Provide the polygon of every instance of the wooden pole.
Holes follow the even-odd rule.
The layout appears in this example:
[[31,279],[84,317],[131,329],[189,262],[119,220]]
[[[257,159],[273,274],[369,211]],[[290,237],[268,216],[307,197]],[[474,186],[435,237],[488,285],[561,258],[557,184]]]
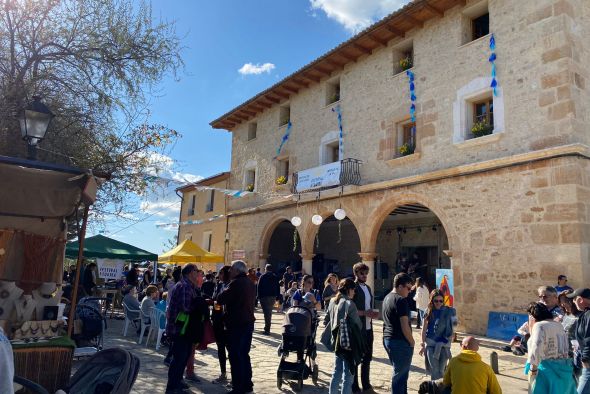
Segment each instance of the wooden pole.
[[78,236],[79,247],[77,263],[76,270],[76,275],[74,283],[72,298],[70,307],[70,311],[68,319],[68,336],[72,337],[74,325],[75,311],[77,302],[77,298],[79,286],[80,278],[80,274],[83,257],[84,245],[89,209],[90,205],[85,205],[83,219],[82,227]]

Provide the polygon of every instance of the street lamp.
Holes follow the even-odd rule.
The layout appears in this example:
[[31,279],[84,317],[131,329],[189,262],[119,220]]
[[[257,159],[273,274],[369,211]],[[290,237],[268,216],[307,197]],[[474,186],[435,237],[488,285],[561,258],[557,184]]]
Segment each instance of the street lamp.
[[41,102],[39,96],[33,96],[33,102],[31,103],[23,110],[19,119],[22,137],[28,144],[28,154],[27,158],[31,160],[36,160],[37,154],[37,144],[43,139],[50,124],[55,115],[50,111],[48,107]]

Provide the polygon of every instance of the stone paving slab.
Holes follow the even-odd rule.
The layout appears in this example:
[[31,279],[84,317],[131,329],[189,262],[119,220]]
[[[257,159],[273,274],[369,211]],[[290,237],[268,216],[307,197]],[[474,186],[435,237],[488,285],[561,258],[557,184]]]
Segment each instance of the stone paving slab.
[[[168,348],[163,346],[156,352],[154,340],[146,349],[144,340],[142,345],[136,345],[137,337],[131,327],[126,338],[122,336],[123,320],[108,320],[108,329],[105,336],[105,348],[116,347],[123,347],[130,350],[140,358],[141,366],[138,377],[131,393],[164,393],[166,384],[168,368],[162,363]],[[262,335],[263,317],[261,312],[257,310],[255,330],[251,353],[254,386],[255,392],[260,394],[275,393],[294,393],[293,386],[284,383],[280,391],[276,384],[276,375],[278,364],[280,359],[277,354],[277,348],[280,342],[280,333],[283,315],[273,312],[273,322],[270,336]],[[499,381],[504,393],[527,393],[527,381],[522,371],[526,358],[485,347],[481,347],[480,352],[482,359],[488,362],[492,351],[496,350],[499,357]],[[229,390],[210,382],[220,374],[215,344],[212,344],[207,350],[196,354],[195,371],[202,381],[200,384],[190,383],[192,392],[210,394],[225,393]],[[377,393],[390,393],[392,368],[382,344],[382,323],[377,321],[375,327],[374,357],[371,366],[371,380]],[[333,367],[333,353],[327,352],[321,343],[318,347],[318,356],[316,360],[319,366],[318,386],[313,385],[311,379],[304,381],[303,393],[327,393]],[[424,369],[424,359],[418,355],[418,348],[416,348],[412,362],[409,383],[409,392],[417,392],[419,384],[428,378]],[[459,354],[459,345],[454,343],[451,350],[453,355]],[[419,330],[414,330],[415,340],[419,343]],[[317,331],[321,332],[322,328],[321,324]]]

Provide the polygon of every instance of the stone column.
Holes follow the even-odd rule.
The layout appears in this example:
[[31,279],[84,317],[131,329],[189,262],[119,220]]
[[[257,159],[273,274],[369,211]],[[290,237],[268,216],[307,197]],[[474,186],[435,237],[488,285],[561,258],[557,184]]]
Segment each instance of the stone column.
[[311,275],[312,275],[312,263],[314,255],[314,254],[303,253],[299,255],[302,257],[302,269],[306,274]]
[[374,260],[377,254],[373,252],[362,252],[358,253],[361,258],[362,262],[366,264],[369,268],[369,272],[366,283],[370,287],[374,295],[375,287],[375,265]]

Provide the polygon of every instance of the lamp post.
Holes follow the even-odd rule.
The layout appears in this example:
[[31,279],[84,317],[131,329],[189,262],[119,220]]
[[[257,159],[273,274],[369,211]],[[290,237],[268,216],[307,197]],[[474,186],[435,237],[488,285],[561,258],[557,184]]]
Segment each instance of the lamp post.
[[55,115],[50,111],[48,107],[41,102],[39,96],[33,96],[33,101],[23,110],[19,119],[22,137],[28,143],[28,151],[27,158],[31,160],[36,160],[37,156],[37,144],[42,141],[52,120]]

